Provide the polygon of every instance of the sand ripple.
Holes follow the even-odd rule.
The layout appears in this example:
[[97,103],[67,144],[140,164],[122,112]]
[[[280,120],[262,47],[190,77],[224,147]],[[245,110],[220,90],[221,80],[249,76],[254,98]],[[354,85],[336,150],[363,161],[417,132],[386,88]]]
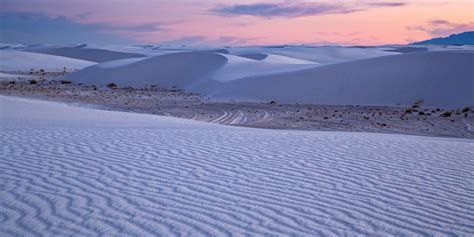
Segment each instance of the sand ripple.
[[2,127],[0,131],[0,236],[53,235],[60,236],[105,234],[109,235],[216,236],[249,235],[339,236],[343,235],[468,236],[474,234],[474,142],[467,140],[356,133],[279,131],[237,128],[167,119],[156,117],[157,127],[76,127],[33,127],[16,128]]

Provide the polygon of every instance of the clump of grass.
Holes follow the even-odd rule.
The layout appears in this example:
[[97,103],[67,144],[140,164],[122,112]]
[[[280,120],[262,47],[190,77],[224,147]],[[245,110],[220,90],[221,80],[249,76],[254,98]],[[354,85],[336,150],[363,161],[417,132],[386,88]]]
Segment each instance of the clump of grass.
[[111,89],[116,89],[118,87],[117,84],[113,83],[108,83],[106,86]]
[[60,80],[60,83],[63,84],[72,84],[72,81],[66,80]]
[[414,106],[413,104],[412,108],[419,108],[422,103],[423,105],[424,101],[423,99],[417,99],[419,100],[415,101]]
[[447,111],[445,112],[439,116],[443,117],[449,117],[453,114],[451,113],[453,112]]

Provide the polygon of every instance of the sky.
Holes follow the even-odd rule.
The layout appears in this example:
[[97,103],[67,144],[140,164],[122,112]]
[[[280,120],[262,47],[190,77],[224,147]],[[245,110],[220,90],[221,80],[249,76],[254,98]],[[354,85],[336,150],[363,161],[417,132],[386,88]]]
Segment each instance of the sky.
[[321,0],[317,1],[305,0],[219,0],[67,0],[0,0],[0,43],[55,44],[98,43],[103,44],[148,44],[228,46],[251,45],[311,44],[368,45],[402,44],[474,30],[474,0],[382,0],[378,1],[336,0]]

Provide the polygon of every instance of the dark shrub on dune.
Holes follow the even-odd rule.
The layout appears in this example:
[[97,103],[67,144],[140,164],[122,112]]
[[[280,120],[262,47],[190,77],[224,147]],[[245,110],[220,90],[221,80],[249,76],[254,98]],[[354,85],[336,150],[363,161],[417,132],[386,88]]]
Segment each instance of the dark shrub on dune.
[[72,81],[64,80],[60,80],[60,83],[63,84],[72,84]]
[[448,111],[446,113],[445,111],[442,115],[441,113],[441,117],[450,117],[452,114],[453,113]]
[[108,85],[107,83],[107,87],[112,89],[116,89],[118,87],[117,84],[113,83],[109,83]]

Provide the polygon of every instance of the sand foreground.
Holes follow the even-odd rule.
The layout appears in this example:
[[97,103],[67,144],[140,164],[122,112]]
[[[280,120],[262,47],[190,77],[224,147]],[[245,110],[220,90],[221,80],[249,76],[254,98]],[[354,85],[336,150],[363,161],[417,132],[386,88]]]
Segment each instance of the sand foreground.
[[233,127],[160,116],[99,110],[57,103],[0,96],[0,137],[2,141],[0,167],[0,235],[161,235],[165,236],[286,235],[312,236],[371,235],[385,236],[390,235],[420,236],[447,235],[470,236],[474,231],[474,204],[473,173],[474,142],[470,140],[382,134],[268,130]]

